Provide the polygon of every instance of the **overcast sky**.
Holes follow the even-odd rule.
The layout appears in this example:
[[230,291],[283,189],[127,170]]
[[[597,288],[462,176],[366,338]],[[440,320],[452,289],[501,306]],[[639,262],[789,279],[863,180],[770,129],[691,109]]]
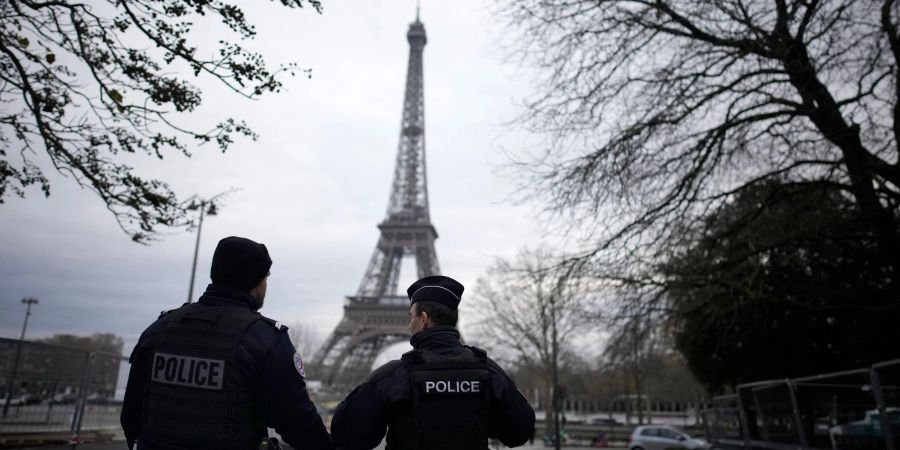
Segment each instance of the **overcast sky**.
[[[212,146],[196,148],[191,159],[175,154],[161,161],[139,155],[128,160],[145,176],[165,179],[182,198],[194,193],[207,197],[232,187],[242,189],[228,198],[217,216],[205,220],[199,254],[195,298],[208,282],[209,261],[218,239],[233,234],[266,243],[274,262],[264,314],[283,322],[305,322],[325,337],[341,318],[344,297],[355,293],[378,237],[377,223],[384,219],[397,147],[408,50],[405,34],[416,13],[413,0],[326,1],[323,14],[277,7],[277,2],[241,3],[259,34],[251,46],[263,52],[270,64],[293,61],[313,69],[311,80],[303,76],[285,79],[285,91],[250,102],[202,79],[195,81],[205,92],[204,105],[185,121],[203,129],[230,115],[247,121],[261,135],[258,142],[240,141],[224,156]],[[495,256],[512,256],[521,245],[534,245],[543,238],[530,206],[511,206],[512,180],[497,171],[506,161],[504,151],[519,151],[529,144],[526,135],[502,124],[513,118],[529,84],[514,67],[501,64],[502,52],[498,44],[503,30],[489,12],[490,2],[425,1],[420,14],[429,38],[424,55],[427,164],[432,221],[438,230],[437,252],[442,270],[471,288]],[[178,307],[187,295],[195,234],[175,229],[148,247],[132,243],[93,193],[48,170],[53,195],[45,200],[37,189],[29,190],[27,199],[11,198],[0,207],[2,250],[0,254],[0,337],[17,337],[25,314],[22,297],[38,297],[28,328],[28,338],[64,333],[112,332],[125,337],[128,352],[142,330],[163,310]],[[401,280],[412,281],[412,275],[404,272]]]

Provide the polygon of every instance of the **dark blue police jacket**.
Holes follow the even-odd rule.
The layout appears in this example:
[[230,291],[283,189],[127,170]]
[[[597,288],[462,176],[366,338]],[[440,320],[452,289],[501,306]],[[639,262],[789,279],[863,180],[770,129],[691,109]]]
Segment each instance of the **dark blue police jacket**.
[[[295,349],[283,326],[276,327],[274,321],[265,318],[251,325],[235,350],[238,363],[249,370],[258,381],[267,426],[275,429],[286,442],[296,449],[333,449],[330,438],[321,418],[308,395],[304,379],[300,372],[301,362],[295,364]],[[130,358],[131,366],[121,414],[121,423],[130,449],[137,440],[140,450],[155,450],[153,443],[139,439],[141,434],[141,420],[146,373],[144,352],[149,351],[145,343],[158,333],[167,320],[164,314],[144,331]],[[203,305],[254,309],[256,300],[247,293],[224,286],[210,284],[198,302]]]
[[[351,392],[337,408],[331,423],[332,437],[336,448],[343,450],[372,449],[379,445],[393,419],[403,412],[409,398],[409,373],[403,361],[394,360],[374,371],[366,381]],[[534,410],[504,371],[488,358],[492,388],[500,400],[492,408],[492,428],[489,432],[491,437],[497,438],[508,447],[523,445],[533,435],[535,420]],[[460,342],[460,335],[456,328],[449,326],[433,326],[412,336],[410,343],[416,349],[447,357],[454,356],[471,351]]]

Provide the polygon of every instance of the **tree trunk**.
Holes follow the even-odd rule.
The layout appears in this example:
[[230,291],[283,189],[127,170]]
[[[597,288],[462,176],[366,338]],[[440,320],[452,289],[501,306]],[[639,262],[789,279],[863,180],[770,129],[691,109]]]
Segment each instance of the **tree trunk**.
[[778,40],[774,45],[791,82],[803,100],[804,105],[808,110],[809,119],[826,138],[840,149],[851,184],[851,191],[858,204],[862,218],[870,225],[883,258],[883,263],[892,269],[892,287],[895,291],[900,285],[900,240],[896,222],[891,211],[879,202],[873,185],[874,179],[874,172],[868,161],[873,155],[863,146],[858,125],[851,125],[846,122],[837,103],[826,87],[818,78],[813,65],[803,43],[792,37],[785,28],[775,33]]

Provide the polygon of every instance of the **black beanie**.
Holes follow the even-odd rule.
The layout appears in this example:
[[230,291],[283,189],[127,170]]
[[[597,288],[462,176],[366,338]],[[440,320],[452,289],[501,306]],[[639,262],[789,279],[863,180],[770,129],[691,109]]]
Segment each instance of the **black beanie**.
[[247,291],[255,287],[268,275],[272,262],[265,245],[240,237],[231,236],[220,240],[213,255],[210,276],[213,283],[232,287]]
[[438,275],[434,275],[420,279],[412,284],[407,290],[408,297],[410,298],[411,304],[421,301],[433,301],[443,305],[451,309],[456,310],[461,299],[464,288],[462,284],[449,277]]

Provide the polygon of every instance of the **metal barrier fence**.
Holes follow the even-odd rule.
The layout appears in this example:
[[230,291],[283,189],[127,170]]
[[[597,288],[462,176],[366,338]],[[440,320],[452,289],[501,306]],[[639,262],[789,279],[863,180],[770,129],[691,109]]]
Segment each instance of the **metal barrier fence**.
[[86,434],[111,437],[120,434],[119,416],[121,409],[121,394],[128,372],[127,359],[121,355],[64,346],[0,338],[0,412],[0,446],[7,444],[36,443],[64,438],[76,443]]
[[701,419],[707,438],[711,442],[715,442],[739,446],[743,444],[741,429],[740,406],[736,395],[719,397],[713,399],[711,407],[701,411]]
[[708,441],[723,447],[753,449],[800,450],[812,449],[855,450],[900,450],[900,360],[892,360],[861,369],[794,379],[766,381],[739,385],[735,395],[717,397],[701,414]]

